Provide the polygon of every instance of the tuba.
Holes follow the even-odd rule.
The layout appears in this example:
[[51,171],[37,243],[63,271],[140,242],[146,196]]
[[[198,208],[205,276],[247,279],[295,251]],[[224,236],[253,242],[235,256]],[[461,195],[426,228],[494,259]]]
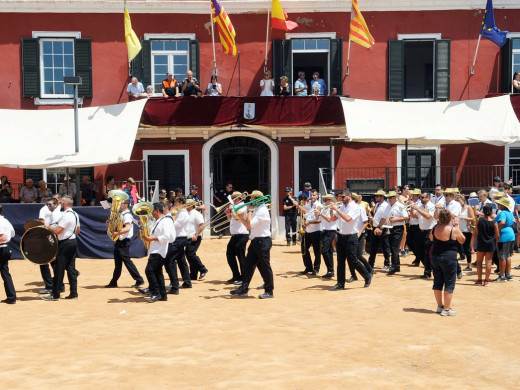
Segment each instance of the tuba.
[[129,195],[123,191],[119,190],[112,190],[107,194],[112,200],[112,204],[110,214],[107,230],[107,234],[114,242],[119,238],[113,238],[112,233],[119,231],[122,229],[123,220],[122,220],[120,211],[119,211],[122,201],[129,199]]
[[150,235],[150,216],[153,210],[153,204],[150,202],[139,202],[132,207],[132,212],[139,217],[141,224],[141,232],[140,236],[143,242],[146,249],[148,250],[150,246],[149,242],[144,239]]

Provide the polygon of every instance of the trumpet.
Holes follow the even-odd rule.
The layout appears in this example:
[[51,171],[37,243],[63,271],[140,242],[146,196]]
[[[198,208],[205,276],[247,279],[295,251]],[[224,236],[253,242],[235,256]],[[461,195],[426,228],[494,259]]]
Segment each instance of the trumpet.
[[202,201],[197,202],[194,204],[190,204],[186,203],[178,206],[175,206],[170,209],[170,213],[173,215],[177,214],[180,211],[186,209],[190,207],[198,207],[204,204],[205,203],[201,200]]
[[153,208],[153,204],[150,202],[139,202],[132,207],[132,212],[139,217],[141,224],[141,234],[140,236],[143,242],[146,249],[149,250],[150,244],[146,239],[150,234],[150,216],[152,212]]
[[344,203],[342,202],[334,202],[334,203],[327,205],[323,207],[317,207],[317,209],[319,213],[319,215],[321,215],[325,212],[326,212],[330,211],[333,205],[340,206]]
[[109,221],[108,222],[107,230],[107,234],[113,241],[117,241],[118,237],[114,238],[112,233],[122,230],[123,221],[119,210],[122,202],[128,199],[129,195],[123,191],[119,190],[111,190],[108,194],[109,197],[112,198],[112,202]]

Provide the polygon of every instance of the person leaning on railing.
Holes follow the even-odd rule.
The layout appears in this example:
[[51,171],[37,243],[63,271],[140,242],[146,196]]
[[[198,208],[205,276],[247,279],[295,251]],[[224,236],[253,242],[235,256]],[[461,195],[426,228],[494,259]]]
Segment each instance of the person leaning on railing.
[[0,203],[11,203],[13,200],[12,195],[13,189],[10,182],[7,177],[8,176],[2,176],[0,179],[1,183],[0,194]]

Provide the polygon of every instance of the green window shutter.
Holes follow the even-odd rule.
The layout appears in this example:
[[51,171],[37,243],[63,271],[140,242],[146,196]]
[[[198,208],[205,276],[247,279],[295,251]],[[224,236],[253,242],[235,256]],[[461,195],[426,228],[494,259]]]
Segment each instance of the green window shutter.
[[292,47],[291,40],[273,40],[272,44],[273,58],[273,67],[272,74],[275,84],[275,91],[279,90],[280,81],[280,77],[284,75],[288,77],[292,92],[293,88],[292,61]]
[[450,48],[451,40],[436,40],[435,43],[435,100],[450,100]]
[[193,73],[193,77],[195,77],[199,82],[199,86],[201,82],[200,76],[199,61],[199,41],[197,40],[190,40],[190,69]]
[[501,81],[501,92],[506,93],[512,93],[512,80],[513,76],[512,63],[512,43],[513,43],[512,39],[508,38],[505,45],[502,48],[502,58]]
[[388,78],[388,100],[393,101],[401,101],[404,97],[404,40],[390,40],[388,48]]
[[131,62],[131,75],[138,78],[139,82],[143,83],[144,89],[147,86],[152,84],[151,75],[151,40],[141,40],[141,44],[142,48],[136,57]]
[[25,180],[30,179],[32,179],[34,183],[34,186],[37,187],[39,182],[39,181],[43,179],[43,170],[41,169],[25,169]]
[[343,39],[342,38],[338,39],[330,39],[330,79],[329,92],[333,87],[337,88],[338,94],[341,95],[343,94],[342,89],[342,79],[343,75],[342,62],[342,45]]
[[92,97],[92,66],[91,43],[91,39],[75,39],[74,45],[75,53],[75,70],[76,76],[80,76],[82,79],[82,85],[78,86],[78,97]]
[[40,81],[39,66],[40,62],[39,49],[39,40],[35,38],[22,38],[21,43],[22,65],[23,93],[23,97],[40,97]]

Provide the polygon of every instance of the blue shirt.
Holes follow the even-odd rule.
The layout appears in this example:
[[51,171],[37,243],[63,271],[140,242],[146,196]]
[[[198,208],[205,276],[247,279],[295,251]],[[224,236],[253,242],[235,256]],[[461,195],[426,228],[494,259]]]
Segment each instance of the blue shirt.
[[496,216],[495,220],[498,225],[501,221],[505,221],[505,226],[501,229],[499,229],[500,235],[499,242],[506,242],[515,241],[515,236],[512,227],[514,220],[512,213],[508,210],[501,210],[499,214]]
[[127,88],[127,92],[133,95],[139,95],[142,93],[144,93],[144,88],[142,84],[143,83],[138,82],[137,85],[137,87],[130,83]]
[[[297,90],[295,89],[300,89],[306,87],[307,85],[305,78],[304,80],[299,79],[295,81],[294,87],[295,91]],[[306,96],[308,95],[308,91],[304,89],[304,90],[295,93],[297,94],[295,95],[302,96]]]
[[515,199],[515,203],[516,205],[520,204],[520,195],[518,195]]
[[319,78],[315,81],[314,79],[311,83],[311,87],[313,90],[316,86],[319,90],[318,95],[325,95],[325,93],[327,89],[326,84],[324,80],[320,78]]

